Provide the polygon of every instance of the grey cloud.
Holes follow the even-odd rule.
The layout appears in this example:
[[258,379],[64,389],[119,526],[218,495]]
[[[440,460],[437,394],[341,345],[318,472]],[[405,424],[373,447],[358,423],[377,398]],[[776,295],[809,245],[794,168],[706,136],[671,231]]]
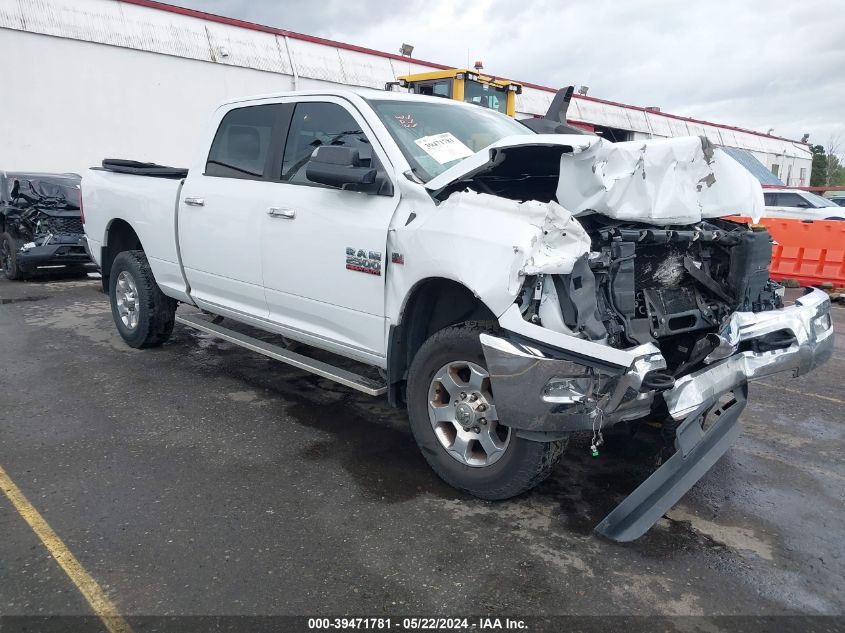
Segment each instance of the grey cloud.
[[673,0],[591,0],[587,2],[534,1],[515,5],[511,0],[459,3],[438,0],[395,3],[372,0],[311,2],[296,0],[282,3],[239,0],[176,0],[186,6],[393,52],[404,40],[416,46],[415,56],[457,66],[481,57],[488,72],[555,87],[572,83],[590,85],[590,95],[637,105],[658,105],[665,111],[764,131],[773,126],[776,134],[797,138],[809,131],[816,142],[824,142],[831,133],[845,134],[845,39],[845,12],[833,11],[826,0],[805,0],[801,3],[773,0],[689,2],[681,4]]

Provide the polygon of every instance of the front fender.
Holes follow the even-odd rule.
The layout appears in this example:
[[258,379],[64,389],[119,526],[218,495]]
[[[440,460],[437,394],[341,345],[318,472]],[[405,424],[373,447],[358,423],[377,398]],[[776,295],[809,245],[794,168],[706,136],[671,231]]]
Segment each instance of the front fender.
[[446,202],[409,216],[404,226],[393,226],[388,240],[389,270],[387,280],[386,313],[391,323],[397,323],[412,288],[425,279],[435,277],[451,280],[466,287],[498,317],[512,305],[527,275],[546,273],[564,274],[571,271],[575,261],[589,250],[589,238],[576,220],[557,204],[532,201],[523,203],[485,194],[464,192],[453,194]]

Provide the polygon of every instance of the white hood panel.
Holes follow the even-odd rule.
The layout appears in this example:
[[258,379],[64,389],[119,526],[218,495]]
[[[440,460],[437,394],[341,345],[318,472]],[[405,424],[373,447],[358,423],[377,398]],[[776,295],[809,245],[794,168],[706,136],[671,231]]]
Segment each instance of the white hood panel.
[[645,222],[659,225],[696,223],[702,219],[737,214],[760,218],[764,206],[762,189],[757,179],[734,159],[701,137],[680,138],[612,143],[602,139],[580,153],[563,155],[557,193],[558,202],[577,216],[585,213],[596,212],[615,219]]
[[576,217],[591,213],[599,213],[614,219],[643,222],[657,225],[692,224],[702,219],[737,214],[750,216],[756,221],[762,214],[764,206],[762,189],[756,178],[736,161],[701,136],[613,143],[594,136],[564,135],[525,135],[505,138],[455,165],[427,183],[428,190],[439,191],[454,183],[495,174],[498,163],[510,148],[527,148],[533,146],[566,146],[561,155],[556,195],[558,203]]

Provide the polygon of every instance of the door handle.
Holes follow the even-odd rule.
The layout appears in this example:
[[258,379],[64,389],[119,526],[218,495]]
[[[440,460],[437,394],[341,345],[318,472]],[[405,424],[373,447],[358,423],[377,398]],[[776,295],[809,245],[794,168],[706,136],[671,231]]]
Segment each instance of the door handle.
[[205,202],[203,198],[199,197],[187,197],[183,200],[185,204],[191,206],[204,206]]
[[276,218],[291,219],[295,219],[296,213],[294,209],[278,207],[270,207],[267,212],[270,217]]

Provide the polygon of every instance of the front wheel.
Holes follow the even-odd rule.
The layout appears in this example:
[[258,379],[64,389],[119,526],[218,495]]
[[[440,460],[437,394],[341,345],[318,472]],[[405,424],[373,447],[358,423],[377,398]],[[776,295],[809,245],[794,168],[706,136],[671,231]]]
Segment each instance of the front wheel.
[[127,344],[134,348],[146,348],[158,346],[165,342],[171,335],[175,321],[176,301],[162,293],[155,280],[146,257],[143,251],[125,251],[118,254],[111,266],[109,281],[109,293],[112,315],[120,335]]
[[446,483],[480,498],[491,500],[506,499],[533,488],[549,476],[565,449],[566,441],[538,442],[522,438],[499,420],[479,336],[486,328],[480,325],[464,324],[439,331],[426,341],[415,356],[409,372],[407,397],[409,418],[413,434],[429,465]]
[[3,233],[0,237],[0,261],[5,277],[10,280],[17,280],[22,279],[24,275],[17,262],[17,252],[18,248],[17,241],[8,233]]

